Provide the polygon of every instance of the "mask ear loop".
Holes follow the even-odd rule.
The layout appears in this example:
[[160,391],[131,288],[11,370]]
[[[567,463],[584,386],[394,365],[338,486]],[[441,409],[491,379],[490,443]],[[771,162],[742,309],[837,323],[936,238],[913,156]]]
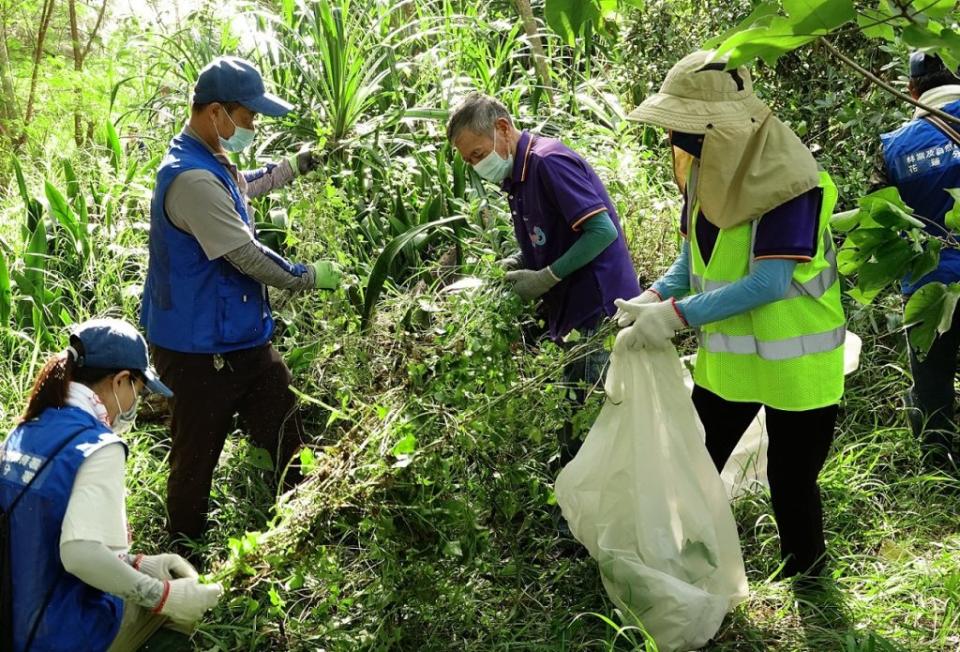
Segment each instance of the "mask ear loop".
[[69,346],[65,349],[68,355],[72,357],[76,367],[83,367],[85,363],[85,350],[82,341],[75,335],[70,335]]

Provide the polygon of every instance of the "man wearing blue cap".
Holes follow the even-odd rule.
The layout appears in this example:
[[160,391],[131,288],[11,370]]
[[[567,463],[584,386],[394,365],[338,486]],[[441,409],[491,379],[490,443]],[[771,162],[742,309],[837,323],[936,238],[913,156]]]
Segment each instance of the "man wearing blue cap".
[[291,105],[266,91],[260,74],[249,62],[235,57],[220,57],[202,69],[195,87],[190,120],[182,132],[174,138],[160,168],[152,201],[148,267],[141,317],[162,380],[173,389],[168,513],[170,533],[196,539],[205,532],[212,475],[236,414],[255,445],[269,451],[279,478],[302,443],[303,436],[288,368],[270,342],[274,327],[266,286],[291,290],[336,289],[340,276],[332,263],[293,264],[257,241],[249,198],[260,196],[318,167],[314,153],[305,150],[280,163],[252,171],[239,171],[227,155],[242,151],[253,141],[256,115],[279,117],[291,111]]
[[[919,107],[909,122],[895,131],[881,135],[882,162],[874,180],[875,186],[896,186],[905,203],[927,224],[926,231],[932,236],[942,238],[951,233],[945,223],[945,216],[955,203],[948,189],[960,187],[960,125],[948,122]],[[939,468],[954,468],[960,458],[960,444],[954,419],[954,379],[960,340],[960,312],[950,329],[936,339],[926,358],[921,361],[911,346],[910,359],[914,384],[907,399],[912,408],[909,412],[912,430],[921,440],[931,464]],[[909,65],[909,92],[922,104],[960,118],[960,77],[948,70],[938,55],[916,52],[911,55]],[[950,283],[960,281],[960,250],[944,247],[936,270],[919,279],[906,278],[901,285],[906,298],[929,282]]]

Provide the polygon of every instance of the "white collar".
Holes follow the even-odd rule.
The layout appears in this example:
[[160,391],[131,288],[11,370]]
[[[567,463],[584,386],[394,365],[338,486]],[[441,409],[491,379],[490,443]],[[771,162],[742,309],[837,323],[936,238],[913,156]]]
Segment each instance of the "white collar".
[[71,382],[68,389],[68,393],[66,401],[67,405],[81,409],[100,421],[106,426],[110,427],[109,419],[107,409],[96,393],[91,389],[85,385],[75,382]]
[[[956,84],[950,84],[937,87],[929,90],[921,95],[918,101],[923,104],[930,107],[939,109],[960,99],[960,85]],[[929,112],[921,108],[917,108],[913,117],[915,119],[926,116]]]

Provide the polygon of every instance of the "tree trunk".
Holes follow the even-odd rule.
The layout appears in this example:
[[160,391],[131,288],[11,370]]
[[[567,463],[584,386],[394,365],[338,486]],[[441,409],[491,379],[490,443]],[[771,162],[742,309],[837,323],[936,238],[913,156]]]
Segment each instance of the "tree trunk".
[[24,127],[16,143],[18,147],[23,145],[27,138],[26,125],[30,123],[33,114],[40,63],[44,55],[43,47],[47,31],[52,17],[55,0],[44,0],[42,7],[35,50],[32,74],[26,109],[24,116]]
[[83,67],[83,54],[81,49],[77,24],[76,7],[76,0],[68,0],[71,39],[74,64],[75,77],[74,82],[74,92],[75,98],[74,119],[75,141],[78,146],[82,146],[84,139],[81,111],[82,100],[81,75]]
[[4,4],[3,13],[0,17],[0,119],[4,124],[0,125],[0,132],[7,133],[6,125],[10,124],[19,116],[19,108],[17,104],[15,91],[12,80],[7,43],[6,5]]
[[520,15],[532,50],[534,66],[541,81],[544,92],[551,104],[555,101],[552,92],[553,88],[544,49],[540,37],[537,24],[531,7],[530,0],[515,0]]

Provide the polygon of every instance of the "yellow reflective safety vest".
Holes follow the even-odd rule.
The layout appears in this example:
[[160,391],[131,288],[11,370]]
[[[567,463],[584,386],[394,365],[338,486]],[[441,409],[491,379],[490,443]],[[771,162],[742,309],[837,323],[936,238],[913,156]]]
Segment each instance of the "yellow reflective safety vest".
[[[785,411],[804,411],[838,403],[843,393],[843,353],[845,326],[835,248],[828,223],[839,195],[835,185],[827,172],[820,172],[820,186],[822,192],[817,241],[819,245],[813,260],[796,265],[789,290],[782,299],[701,327],[698,331],[699,348],[693,377],[697,384],[729,401],[756,402]],[[697,171],[695,165],[687,185],[689,214],[687,231],[690,239],[690,289],[695,294],[722,288],[749,275],[754,264],[753,253],[759,219],[719,232],[709,263],[705,263],[696,239],[696,220],[701,218],[695,192]]]

